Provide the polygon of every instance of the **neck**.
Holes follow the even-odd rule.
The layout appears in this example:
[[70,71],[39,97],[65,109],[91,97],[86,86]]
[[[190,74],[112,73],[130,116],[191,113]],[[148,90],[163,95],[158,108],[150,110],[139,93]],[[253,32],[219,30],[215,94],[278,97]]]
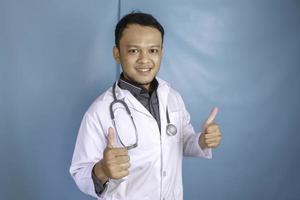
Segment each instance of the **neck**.
[[154,89],[152,85],[152,82],[147,84],[141,84],[134,81],[130,79],[126,76],[125,77],[124,72],[121,76],[125,81],[131,84],[140,88],[142,88],[146,90],[148,92],[152,92],[153,88]]

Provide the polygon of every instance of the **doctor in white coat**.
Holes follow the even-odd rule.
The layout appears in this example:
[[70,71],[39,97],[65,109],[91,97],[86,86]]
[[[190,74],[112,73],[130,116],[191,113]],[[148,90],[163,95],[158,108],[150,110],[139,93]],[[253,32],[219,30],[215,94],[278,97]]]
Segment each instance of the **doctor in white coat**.
[[[219,109],[214,107],[208,118],[203,124],[201,133],[196,134],[190,122],[190,118],[180,94],[176,91],[166,82],[155,76],[159,70],[163,51],[163,41],[164,29],[152,15],[143,13],[132,13],[125,16],[118,22],[115,33],[116,45],[113,49],[113,55],[115,59],[122,67],[123,71],[122,75],[123,79],[131,87],[142,89],[151,95],[156,94],[158,102],[156,116],[135,97],[130,90],[120,87],[120,80],[116,82],[115,89],[110,88],[93,102],[85,114],[80,127],[73,156],[70,172],[77,185],[81,191],[98,199],[112,200],[183,200],[182,173],[182,156],[194,156],[208,158],[212,157],[211,149],[220,145],[221,135],[219,126],[213,122]],[[110,105],[115,99],[125,102],[129,109],[134,123],[132,124],[123,104],[118,102],[110,110]],[[168,134],[168,123],[176,126],[176,131]],[[114,125],[110,111],[122,117],[116,117]],[[133,148],[127,148],[127,143],[136,144]],[[155,88],[153,82],[157,83]]]

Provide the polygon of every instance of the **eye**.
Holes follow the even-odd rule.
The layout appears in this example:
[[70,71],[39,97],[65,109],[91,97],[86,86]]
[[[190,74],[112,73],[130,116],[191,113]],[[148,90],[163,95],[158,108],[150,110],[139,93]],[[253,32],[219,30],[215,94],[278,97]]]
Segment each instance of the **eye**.
[[148,51],[152,54],[156,54],[159,53],[159,49],[153,48]]
[[130,49],[127,51],[131,54],[135,54],[138,53],[138,49]]

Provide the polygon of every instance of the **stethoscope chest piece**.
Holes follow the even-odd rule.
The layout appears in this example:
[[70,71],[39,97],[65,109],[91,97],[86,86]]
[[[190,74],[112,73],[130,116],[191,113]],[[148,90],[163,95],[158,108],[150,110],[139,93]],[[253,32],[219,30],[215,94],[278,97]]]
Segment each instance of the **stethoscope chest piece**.
[[177,129],[175,125],[169,123],[166,128],[166,132],[168,136],[172,136],[176,135],[177,131]]
[[166,133],[168,136],[172,136],[176,135],[177,131],[177,129],[175,125],[171,123],[170,124],[170,119],[168,110],[168,106],[166,109],[166,116],[167,120]]

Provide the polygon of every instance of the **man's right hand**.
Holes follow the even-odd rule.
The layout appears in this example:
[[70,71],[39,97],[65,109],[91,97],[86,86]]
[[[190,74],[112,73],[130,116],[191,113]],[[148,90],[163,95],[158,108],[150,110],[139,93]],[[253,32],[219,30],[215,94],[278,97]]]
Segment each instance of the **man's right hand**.
[[115,134],[113,128],[110,127],[108,131],[108,142],[106,147],[103,153],[103,159],[101,160],[95,165],[94,170],[96,176],[100,179],[102,183],[106,182],[108,178],[116,179],[120,179],[128,175],[129,174],[130,160],[128,153],[128,150],[125,148],[118,148],[114,147],[116,143],[115,142]]

